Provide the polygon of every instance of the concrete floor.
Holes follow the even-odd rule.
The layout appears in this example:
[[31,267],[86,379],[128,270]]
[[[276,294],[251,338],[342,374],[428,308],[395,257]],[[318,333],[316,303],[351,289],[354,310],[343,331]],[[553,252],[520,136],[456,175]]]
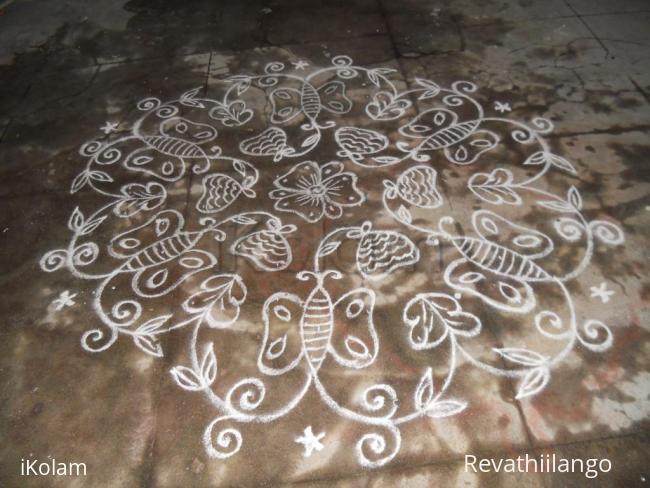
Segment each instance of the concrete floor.
[[[0,394],[0,487],[400,486],[646,487],[650,472],[650,344],[648,242],[650,238],[650,2],[639,0],[534,0],[162,1],[14,0],[0,10],[0,196],[2,200]],[[612,470],[589,480],[584,473],[474,472],[465,465],[466,455],[497,460],[525,456],[611,460]],[[87,464],[86,476],[21,475],[21,459]]]

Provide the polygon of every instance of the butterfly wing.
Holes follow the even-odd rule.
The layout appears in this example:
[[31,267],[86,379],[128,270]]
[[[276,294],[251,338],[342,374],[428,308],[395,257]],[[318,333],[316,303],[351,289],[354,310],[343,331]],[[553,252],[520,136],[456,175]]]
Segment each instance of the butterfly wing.
[[132,287],[138,296],[146,298],[154,298],[164,296],[179,286],[192,275],[217,265],[217,258],[205,251],[199,250],[189,250],[182,253],[172,260],[138,270],[134,275],[132,279]]
[[301,114],[301,91],[294,88],[281,87],[273,90],[270,95],[271,105],[272,110],[271,121],[274,123],[285,123],[291,120]]
[[368,366],[374,362],[378,352],[378,339],[373,320],[373,314],[376,296],[372,289],[360,288],[344,294],[333,305],[334,319],[334,329],[329,348],[333,358],[343,366],[356,369],[360,369]]
[[143,224],[128,231],[120,234],[111,239],[108,249],[111,256],[121,259],[131,257],[155,242],[177,234],[182,228],[184,224],[183,216],[177,210],[163,210],[155,215]]
[[442,130],[456,124],[458,117],[453,111],[442,108],[428,109],[417,116],[407,124],[398,130],[404,136],[418,139],[432,136]]
[[445,270],[444,278],[448,285],[459,291],[477,296],[487,303],[500,310],[516,313],[527,313],[533,309],[536,302],[530,283],[549,281],[553,278],[536,263],[535,259],[548,255],[553,249],[553,244],[550,238],[542,233],[513,223],[489,210],[479,210],[473,214],[472,221],[478,237],[453,237],[452,242],[463,257],[451,263]]
[[344,114],[350,111],[352,107],[352,103],[345,93],[345,84],[339,80],[334,80],[321,85],[317,90],[321,104],[323,109],[331,113],[338,114]]
[[264,374],[276,376],[284,374],[294,369],[299,363],[303,355],[299,326],[303,311],[303,301],[298,297],[292,294],[281,292],[273,295],[266,300],[263,309],[264,337],[258,357],[258,367]]
[[[471,164],[477,160],[483,153],[492,149],[498,145],[499,138],[494,132],[486,130],[476,130],[455,144],[444,148],[445,155],[451,161],[456,164],[463,165]],[[449,130],[450,134],[454,129],[452,126]]]
[[172,117],[161,122],[159,130],[161,135],[184,140],[196,144],[200,144],[212,141],[217,137],[217,130],[212,126],[207,124],[197,123],[181,117]]

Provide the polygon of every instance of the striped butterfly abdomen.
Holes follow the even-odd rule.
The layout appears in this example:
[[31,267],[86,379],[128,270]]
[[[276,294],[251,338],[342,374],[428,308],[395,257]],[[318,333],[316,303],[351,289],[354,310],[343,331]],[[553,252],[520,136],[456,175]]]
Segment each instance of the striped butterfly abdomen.
[[501,245],[484,240],[471,237],[459,237],[452,240],[453,244],[466,259],[483,268],[502,275],[514,277],[526,281],[545,281],[552,278],[549,274],[532,260]]
[[311,293],[305,302],[300,331],[304,350],[308,360],[313,369],[317,370],[325,359],[332,334],[333,325],[332,302],[330,296],[322,287],[318,286]]

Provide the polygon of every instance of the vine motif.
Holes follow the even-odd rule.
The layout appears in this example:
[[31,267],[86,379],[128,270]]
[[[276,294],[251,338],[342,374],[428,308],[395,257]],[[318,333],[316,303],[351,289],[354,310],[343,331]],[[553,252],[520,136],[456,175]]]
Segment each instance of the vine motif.
[[[344,418],[368,427],[353,449],[361,466],[376,467],[390,462],[401,449],[400,425],[425,416],[434,419],[456,415],[471,407],[466,400],[448,397],[459,356],[489,374],[518,379],[518,400],[538,394],[550,380],[554,369],[578,343],[594,352],[604,352],[614,341],[609,327],[594,319],[579,325],[568,283],[586,270],[599,242],[612,247],[624,243],[623,231],[612,222],[585,218],[582,196],[574,186],[561,196],[535,185],[551,170],[576,175],[576,169],[568,160],[552,152],[543,136],[553,130],[549,120],[538,118],[527,124],[500,116],[488,116],[473,95],[477,86],[460,80],[447,88],[418,77],[407,90],[398,91],[387,68],[364,69],[345,56],[336,56],[331,65],[302,76],[289,72],[283,63],[269,63],[261,76],[231,76],[222,99],[203,97],[198,87],[169,102],[147,97],[137,105],[143,113],[126,135],[88,142],[79,151],[89,162],[71,184],[71,194],[90,190],[106,198],[108,202],[91,213],[75,207],[67,223],[72,235],[66,247],[48,252],[39,262],[45,272],[67,269],[75,278],[97,281],[93,305],[102,326],[85,332],[81,341],[86,351],[105,351],[121,337],[127,337],[146,354],[163,356],[161,336],[183,328],[190,329],[190,364],[175,365],[169,373],[181,389],[202,393],[219,413],[204,431],[203,442],[209,456],[224,460],[239,451],[244,439],[233,423],[267,423],[282,418],[298,406],[309,389],[315,389],[325,405]],[[382,207],[403,229],[389,231],[370,221],[333,229],[318,242],[311,267],[294,275],[308,287],[302,296],[279,290],[266,299],[262,311],[263,333],[257,356],[258,375],[242,378],[220,395],[216,392],[221,373],[213,342],[199,341],[201,329],[232,329],[238,322],[249,291],[240,274],[225,272],[209,244],[230,242],[227,251],[246,260],[260,272],[286,271],[294,260],[288,237],[298,233],[297,225],[284,223],[276,214],[258,210],[227,215],[237,200],[258,197],[259,170],[247,157],[266,158],[270,164],[298,160],[291,169],[278,176],[268,194],[278,212],[290,213],[309,223],[339,219],[344,212],[367,202],[362,180],[350,169],[379,168],[408,163],[395,179],[383,180]],[[370,284],[393,278],[421,260],[422,248],[444,244],[455,254],[441,275],[448,290],[433,290],[411,296],[402,311],[404,341],[416,352],[448,347],[449,362],[445,378],[437,385],[430,366],[421,371],[408,401],[388,382],[367,386],[356,405],[344,405],[331,394],[321,372],[333,362],[344,368],[362,370],[374,365],[382,347],[375,311],[377,296]],[[433,155],[441,155],[450,165],[469,166],[484,158],[503,141],[499,126],[517,143],[535,148],[520,165],[537,173],[522,180],[508,167],[473,173],[466,184],[470,194],[488,207],[471,212],[471,233],[460,233],[451,215],[443,215],[445,200]],[[464,343],[479,337],[487,325],[463,305],[469,296],[498,312],[527,316],[537,310],[532,323],[537,334],[564,345],[554,356],[519,346],[498,347],[493,352],[507,367],[481,361],[471,355]],[[524,205],[525,200],[551,214],[556,239],[585,246],[583,256],[573,268],[556,272],[546,266],[556,247],[550,235],[506,219],[496,211]],[[268,93],[271,125],[239,142],[237,156],[226,155],[218,143],[220,132],[245,126],[259,113],[246,102],[250,89]],[[193,208],[201,215],[198,228],[190,229],[180,211],[166,208],[172,186],[191,172],[200,178],[201,195]],[[347,83],[354,79],[367,81],[374,92],[361,109],[372,123],[394,123],[392,136],[371,127],[338,126],[337,118],[349,113],[356,104],[347,93]],[[345,274],[326,265],[328,257],[347,246],[355,246],[354,266],[367,285],[335,293],[332,285],[343,280]],[[171,313],[143,319],[143,300],[165,297],[198,279],[192,294],[182,301],[183,320]],[[281,407],[269,410],[266,404],[268,379],[301,370],[303,381]],[[554,287],[569,313],[564,315],[542,307],[536,290],[539,286]],[[338,160],[316,161],[310,156],[330,131]],[[311,451],[321,451],[324,434],[314,435],[310,425],[297,441]],[[128,228],[100,245],[102,232],[114,218]],[[136,179],[111,190],[123,169]],[[607,301],[612,293],[604,284],[593,293]],[[424,210],[438,221],[433,225],[424,223],[417,213]],[[56,310],[74,304],[66,290]],[[509,111],[509,104],[499,101],[494,108],[502,114]],[[94,264],[112,263],[109,270],[91,271]],[[403,230],[425,237],[416,244]],[[204,112],[211,123],[190,120]],[[107,122],[104,131],[109,136],[118,126]],[[426,105],[416,113],[413,100]],[[307,64],[293,63],[301,72]],[[233,226],[244,233],[233,235]]]

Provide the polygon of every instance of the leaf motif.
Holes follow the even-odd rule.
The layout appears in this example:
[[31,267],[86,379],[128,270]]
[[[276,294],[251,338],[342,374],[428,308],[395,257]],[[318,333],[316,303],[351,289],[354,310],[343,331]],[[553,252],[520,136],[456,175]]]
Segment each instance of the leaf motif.
[[86,235],[92,233],[108,216],[100,216],[90,221],[86,222],[83,226],[79,231],[80,235]]
[[245,285],[239,276],[235,275],[222,274],[212,276],[203,281],[199,290],[193,294],[183,303],[182,307],[186,312],[194,314],[202,313],[209,327],[214,328],[223,328],[232,324],[238,319],[241,305],[245,300],[247,292]]
[[230,220],[235,223],[242,225],[251,225],[256,223],[257,222],[253,219],[242,215],[237,215],[239,216],[232,217]]
[[412,216],[410,212],[404,205],[400,205],[399,209],[398,207],[397,215],[402,222],[409,224],[412,222]]
[[315,143],[320,140],[320,133],[316,133],[312,135],[305,139],[301,145],[301,147],[307,147]]
[[433,399],[435,393],[434,388],[432,374],[432,370],[429,366],[422,376],[416,388],[414,396],[416,409],[420,411],[428,410],[427,409]]
[[186,106],[201,108],[206,107],[195,99],[202,87],[198,87],[188,91],[183,94],[180,99],[180,103]]
[[182,388],[189,391],[198,391],[205,388],[202,378],[192,369],[184,366],[176,366],[169,371],[177,384]]
[[525,375],[523,380],[519,386],[518,392],[516,396],[517,400],[534,395],[541,391],[546,385],[550,378],[550,373],[547,367],[541,367],[532,369]]
[[155,335],[157,330],[161,328],[167,321],[172,315],[168,314],[166,315],[162,315],[149,320],[138,327],[136,331],[136,335]]
[[201,370],[201,375],[203,379],[206,386],[211,385],[214,381],[216,377],[217,371],[217,361],[215,356],[213,343],[210,343],[206,348],[206,350],[200,366]]
[[110,175],[105,172],[96,170],[94,170],[89,172],[89,177],[94,180],[104,182],[111,182],[114,180],[113,179]]
[[509,170],[498,168],[489,173],[477,173],[470,178],[468,185],[469,189],[478,197],[482,200],[497,205],[505,204],[510,205],[520,205],[522,201],[518,194],[513,188],[513,175]]
[[155,336],[143,334],[143,335],[134,335],[134,343],[141,349],[145,352],[153,356],[158,357],[162,357],[163,355],[162,349],[158,340]]
[[457,414],[463,411],[467,407],[467,403],[453,400],[445,400],[436,402],[432,405],[427,408],[426,415],[432,418],[440,418],[449,417]]
[[322,257],[326,256],[333,253],[334,252],[340,247],[341,243],[340,241],[330,241],[319,250],[319,256]]
[[133,183],[124,186],[121,190],[122,196],[115,206],[113,210],[115,214],[121,217],[129,217],[135,215],[143,210],[151,210],[161,205],[164,201],[166,197],[166,190],[161,184],[154,182],[150,182],[146,184]]
[[551,164],[556,167],[563,170],[575,175],[577,174],[577,172],[572,164],[567,160],[557,155],[548,153],[548,157]]
[[423,100],[435,97],[440,93],[440,87],[435,83],[429,80],[424,79],[420,78],[415,78],[415,82],[427,90],[419,96],[419,100]]
[[547,155],[548,154],[543,151],[538,151],[529,156],[523,164],[524,165],[540,165],[544,163],[547,159]]
[[85,222],[85,219],[79,207],[75,207],[75,208],[69,220],[68,225],[70,229],[74,232],[78,232],[82,229]]
[[540,366],[548,361],[548,357],[531,350],[523,348],[494,348],[493,350],[505,359],[520,365],[529,366]]
[[566,213],[574,213],[575,209],[568,203],[563,201],[548,200],[550,201],[538,201],[537,203],[541,206],[548,209],[559,212]]
[[579,192],[575,186],[571,186],[568,192],[567,199],[568,201],[575,210],[579,211],[582,209],[583,203],[582,198]]
[[89,181],[90,177],[87,171],[83,171],[76,176],[73,181],[71,185],[71,191],[70,189],[71,195],[75,193],[85,186]]

